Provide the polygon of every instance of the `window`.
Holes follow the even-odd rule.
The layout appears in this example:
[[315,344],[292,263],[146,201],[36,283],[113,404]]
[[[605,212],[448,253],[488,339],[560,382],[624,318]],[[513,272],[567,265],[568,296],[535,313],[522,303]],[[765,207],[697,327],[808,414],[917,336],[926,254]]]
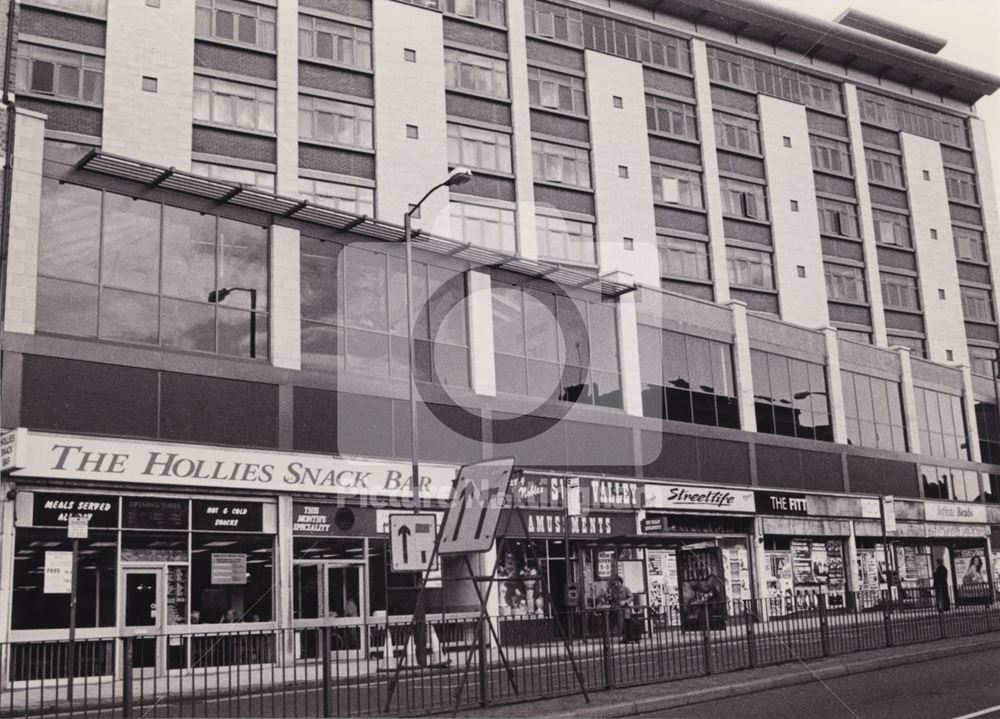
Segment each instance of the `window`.
[[583,15],[581,11],[545,2],[541,0],[525,0],[526,24],[526,34],[546,38],[557,39],[578,46],[583,47]]
[[959,146],[970,147],[964,119],[915,104],[875,94],[866,90],[858,89],[860,114],[863,121],[869,122]]
[[595,237],[595,228],[593,224],[540,215],[536,216],[538,249],[539,256],[548,259],[593,265],[597,263]]
[[647,125],[649,131],[662,133],[677,137],[695,140],[699,139],[697,120],[694,106],[684,103],[655,96],[646,95],[646,103]]
[[971,203],[978,203],[978,195],[975,175],[946,167],[944,171],[947,193],[949,200],[953,200]]
[[474,169],[507,173],[512,173],[511,136],[508,134],[449,122],[447,126],[448,142],[448,161],[451,166],[466,166]]
[[157,78],[148,76],[143,76],[141,82],[141,86],[143,91],[155,93],[158,91],[158,82]]
[[450,90],[460,90],[478,94],[486,97],[507,99],[509,95],[507,64],[505,60],[478,55],[473,53],[445,48],[446,88]]
[[419,127],[415,125],[411,125],[407,124],[405,128],[405,133],[407,138],[412,139],[419,139]]
[[[992,378],[998,376],[998,351],[996,348],[973,346],[969,345],[968,349],[971,372],[975,374]],[[997,441],[1000,441],[1000,434],[998,434]],[[984,461],[993,462],[984,458]],[[1000,459],[1000,454],[996,456]]]
[[48,96],[100,106],[103,99],[104,58],[73,52],[20,43],[17,48],[17,71],[16,86],[18,92]]
[[318,59],[357,69],[368,70],[372,69],[372,46],[370,29],[307,15],[299,15],[299,57],[306,59]]
[[736,85],[762,94],[774,96],[811,107],[843,113],[842,102],[839,85],[835,82],[756,58],[751,58],[710,46],[707,50],[710,77],[713,81]]
[[847,143],[810,134],[810,143],[813,165],[815,169],[846,175],[850,175],[852,171],[849,147]]
[[707,242],[671,237],[658,237],[658,243],[660,262],[660,272],[663,276],[710,281],[711,279]]
[[817,203],[820,229],[822,233],[832,234],[855,238],[860,237],[857,213],[857,207],[852,204],[829,199],[817,196]]
[[880,275],[881,287],[883,302],[887,309],[919,311],[920,307],[916,277],[889,273],[882,271]]
[[964,415],[961,396],[914,386],[915,405],[919,431],[921,453],[953,459],[968,459],[968,451]]
[[623,98],[620,96],[612,96],[613,108],[618,109],[623,109]]
[[873,216],[876,242],[882,244],[908,248],[912,246],[909,220],[908,216],[884,210],[873,208]]
[[[926,352],[925,341],[921,338],[903,335],[896,335],[888,334],[887,341],[889,347],[895,346],[904,347],[909,350],[912,357],[922,358],[926,358]],[[842,336],[843,332],[838,331]]]
[[618,348],[616,307],[611,303],[578,301],[518,285],[493,282],[493,319],[497,388],[499,393],[548,398],[618,408],[622,406]]
[[986,256],[983,232],[966,228],[952,226],[954,245],[957,259],[978,262],[987,262]]
[[919,465],[924,492],[924,497],[930,499],[952,499],[957,501],[974,502],[982,501],[982,485],[979,473],[973,470],[966,470],[950,467]]
[[[39,239],[38,331],[242,357],[266,358],[268,331],[268,234],[264,228],[211,215],[46,179],[43,183],[41,224]],[[209,303],[209,294],[219,288],[236,286],[256,290],[256,314],[251,317],[249,292],[236,292],[220,303]],[[256,333],[251,345],[251,327]]]
[[799,212],[799,204],[797,200],[790,200],[790,208],[792,212]]
[[824,262],[825,279],[828,299],[838,301],[865,302],[866,298],[864,279],[862,269],[858,267],[845,266]]
[[[1000,415],[997,398],[995,392],[991,391],[984,396],[977,394],[974,405],[974,409],[980,444],[982,462],[992,464],[1000,464]],[[982,368],[986,371],[977,371],[973,366],[973,371],[984,376],[992,378],[995,376],[997,351],[994,349],[978,347],[970,347],[970,358],[973,350],[989,352],[989,368]],[[993,502],[1000,502],[1000,492],[993,497]]]
[[417,60],[416,50],[408,48],[404,48],[404,60],[407,62],[415,63]]
[[372,107],[304,95],[299,95],[299,135],[301,139],[323,141],[360,149],[371,150],[373,146]]
[[842,369],[841,373],[848,443],[855,445],[901,452],[907,451],[905,427],[899,382],[875,377]]
[[275,24],[276,10],[259,4],[237,0],[197,0],[196,19],[196,37],[227,40],[268,50],[275,50]]
[[696,171],[681,169],[653,163],[652,170],[653,193],[655,201],[674,203],[699,209],[704,208],[701,179],[701,174]]
[[734,377],[731,344],[702,338],[639,324],[640,377],[642,384],[643,412],[645,416],[704,425],[739,428],[739,416]]
[[[303,235],[300,259],[301,272],[302,366],[402,379],[408,378],[408,356],[405,261],[401,258]],[[434,370],[442,384],[453,386],[469,386],[469,370],[465,280],[460,272],[415,261],[412,274],[415,308],[427,306],[429,297],[437,293],[441,300],[431,303],[414,328],[417,379],[430,382]]]
[[31,0],[32,4],[44,6],[62,10],[66,10],[97,17],[106,17],[107,0]]
[[758,124],[756,119],[715,111],[713,117],[717,147],[748,152],[759,155],[761,151]]
[[726,247],[727,266],[730,285],[754,289],[764,289],[773,290],[775,286],[773,274],[772,259],[769,252],[732,247]]
[[275,173],[244,168],[203,162],[193,161],[191,165],[192,172],[212,178],[241,183],[248,186],[252,186],[267,190],[273,191],[275,186]]
[[505,27],[505,5],[503,0],[445,0],[443,6],[444,13],[466,18],[474,19],[498,27]]
[[536,181],[554,182],[585,189],[591,189],[590,164],[589,151],[586,149],[537,140],[532,140],[533,171]]
[[991,290],[964,286],[960,287],[963,314],[966,320],[977,322],[993,322],[994,318],[992,296]]
[[194,119],[237,128],[273,132],[275,120],[275,90],[239,82],[233,82],[205,76],[196,75],[194,79]]
[[905,188],[905,184],[900,155],[898,155],[865,147],[865,154],[868,179],[873,182],[884,184],[899,188]]
[[530,104],[534,107],[560,110],[583,116],[587,116],[587,109],[584,82],[582,78],[562,73],[531,67],[527,68]]
[[471,243],[478,246],[510,253],[516,253],[516,241],[515,214],[513,210],[451,200],[449,205],[451,216],[451,232],[454,239]]
[[734,217],[762,220],[766,221],[768,217],[766,203],[764,186],[741,181],[725,177],[719,179],[723,203],[723,214]]
[[311,201],[343,211],[370,217],[374,217],[374,189],[369,187],[362,187],[344,183],[306,178],[300,177],[298,181],[298,195]]
[[830,418],[825,370],[822,364],[792,358],[751,349],[751,367],[758,432],[825,441],[833,441]]

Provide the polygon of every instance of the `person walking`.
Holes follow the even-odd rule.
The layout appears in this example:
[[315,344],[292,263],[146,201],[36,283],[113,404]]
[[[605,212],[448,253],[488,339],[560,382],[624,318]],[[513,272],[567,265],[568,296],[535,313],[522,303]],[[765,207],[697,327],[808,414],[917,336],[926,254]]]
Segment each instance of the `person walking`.
[[950,611],[950,598],[948,588],[948,570],[944,565],[943,560],[939,558],[937,561],[937,567],[933,573],[933,583],[936,599],[937,606],[939,611]]

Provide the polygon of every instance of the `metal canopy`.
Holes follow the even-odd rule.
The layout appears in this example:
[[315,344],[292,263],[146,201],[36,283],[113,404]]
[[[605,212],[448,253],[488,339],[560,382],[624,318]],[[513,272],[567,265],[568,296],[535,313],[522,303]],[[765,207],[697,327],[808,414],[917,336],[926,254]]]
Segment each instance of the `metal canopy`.
[[[320,225],[341,232],[350,232],[386,242],[403,242],[404,232],[400,226],[296,198],[286,197],[230,181],[210,178],[93,149],[78,162],[76,169],[99,173],[139,183],[150,188],[160,188],[208,199],[218,203],[243,207],[277,216]],[[411,240],[414,246],[439,255],[454,257],[474,265],[499,268],[534,278],[545,278],[568,287],[584,289],[613,297],[635,290],[635,285],[611,280],[586,271],[519,257],[503,252],[420,231],[413,234]]]

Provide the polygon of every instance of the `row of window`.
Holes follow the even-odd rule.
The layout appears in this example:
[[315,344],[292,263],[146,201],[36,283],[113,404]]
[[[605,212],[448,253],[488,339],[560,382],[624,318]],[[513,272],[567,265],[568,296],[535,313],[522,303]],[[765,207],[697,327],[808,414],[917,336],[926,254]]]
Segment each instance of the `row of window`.
[[816,169],[846,175],[852,175],[852,165],[850,157],[850,149],[848,143],[816,135],[809,136],[813,167]]
[[964,147],[969,147],[969,141],[965,122],[963,118],[897,99],[880,95],[860,88],[858,94],[860,114],[862,120],[881,125],[897,130]]
[[738,86],[762,94],[773,96],[819,109],[829,110],[839,113],[843,112],[842,99],[838,83],[756,58],[752,58],[710,46],[707,50],[708,55],[709,75],[712,80]]

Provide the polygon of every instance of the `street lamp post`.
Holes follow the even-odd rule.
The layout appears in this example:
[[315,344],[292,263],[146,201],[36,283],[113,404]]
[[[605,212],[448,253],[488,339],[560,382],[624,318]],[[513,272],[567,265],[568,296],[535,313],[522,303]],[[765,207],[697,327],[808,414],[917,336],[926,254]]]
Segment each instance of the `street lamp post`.
[[221,303],[228,295],[235,291],[243,291],[249,293],[250,303],[250,359],[256,358],[256,320],[257,298],[257,290],[253,288],[235,287],[230,288],[221,288],[210,292],[208,296],[208,302],[215,304]]
[[412,229],[411,224],[412,216],[432,193],[441,188],[461,185],[472,179],[472,171],[463,167],[456,167],[445,180],[428,190],[419,201],[408,209],[404,215],[405,277],[407,313],[407,330],[409,365],[409,396],[411,443],[411,473],[413,508],[414,514],[419,513],[419,490],[420,480],[419,467],[417,407],[415,386],[416,382],[414,320],[414,311],[412,295]]

